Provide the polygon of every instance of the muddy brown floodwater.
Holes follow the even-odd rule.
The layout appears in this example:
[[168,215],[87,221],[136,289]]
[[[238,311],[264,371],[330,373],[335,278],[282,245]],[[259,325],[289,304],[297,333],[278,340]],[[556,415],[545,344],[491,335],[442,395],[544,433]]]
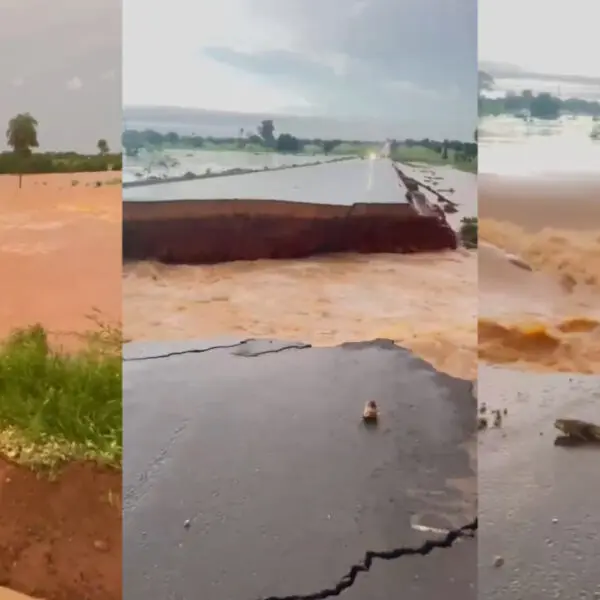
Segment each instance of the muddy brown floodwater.
[[90,317],[96,315],[107,324],[113,325],[120,321],[121,221],[121,187],[116,173],[25,175],[22,189],[18,189],[18,178],[14,176],[0,176],[0,280],[9,293],[4,293],[0,307],[0,340],[14,329],[40,323],[52,333],[55,340],[67,346],[77,344],[77,336],[95,326]]
[[295,340],[325,346],[335,345],[344,342],[388,338],[413,351],[441,370],[455,376],[473,379],[476,374],[477,257],[475,253],[460,250],[431,254],[399,255],[341,255],[289,261],[279,260],[244,261],[207,266],[169,266],[147,262],[131,263],[124,266],[123,294],[125,339],[138,341],[149,340],[159,341],[217,337],[227,335]]
[[[120,323],[121,300],[121,187],[116,173],[88,173],[84,174],[38,175],[24,176],[21,190],[16,176],[0,176],[0,278],[2,289],[0,308],[0,341],[13,330],[39,323],[49,331],[51,341],[69,352],[81,346],[84,334],[97,325],[91,316],[110,326]],[[99,469],[89,464],[72,463],[52,479],[0,457],[0,600],[18,600],[15,590],[47,600],[118,600],[121,596],[121,473]]]
[[[528,370],[600,373],[600,228],[600,178],[574,179],[513,179],[495,176],[479,176],[479,234],[481,240],[479,270],[479,357],[487,363],[507,363]],[[516,260],[506,259],[511,254]]]

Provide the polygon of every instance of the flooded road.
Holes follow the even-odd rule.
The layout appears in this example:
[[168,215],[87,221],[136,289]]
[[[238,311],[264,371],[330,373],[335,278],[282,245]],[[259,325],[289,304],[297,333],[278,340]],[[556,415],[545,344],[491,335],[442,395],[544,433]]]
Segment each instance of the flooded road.
[[[150,597],[214,600],[307,594],[331,587],[369,550],[419,546],[427,539],[440,537],[426,528],[454,529],[473,521],[476,491],[474,433],[475,400],[470,382],[447,377],[389,342],[349,344],[340,347],[310,348],[274,341],[243,343],[230,339],[179,343],[134,343],[124,347],[124,436],[128,451],[124,458],[124,596],[138,600]],[[416,600],[445,596],[455,600],[475,600],[477,540],[466,539],[424,557],[403,557],[390,561],[375,560],[370,573],[362,573],[343,595],[347,599],[389,600],[399,588]],[[365,400],[376,399],[380,410],[379,426],[367,429],[360,421]]]
[[[141,262],[124,265],[123,296],[125,338],[134,341],[163,341],[228,335],[298,340],[317,345],[328,345],[380,337],[389,338],[410,349],[443,371],[459,377],[475,379],[477,356],[477,259],[475,252],[458,251],[443,253],[406,255],[343,255],[321,256],[303,260],[273,260],[243,261],[206,266],[167,266],[155,263]],[[474,175],[443,168],[433,170],[439,189],[452,188],[461,213],[470,216],[476,215],[476,179]],[[367,189],[370,171],[401,202],[401,189],[389,161],[375,160],[326,165],[325,169],[349,169],[359,177],[362,187],[351,192],[355,195]],[[332,176],[330,185],[315,185],[320,194],[346,201],[344,180]],[[400,165],[408,174],[420,180],[432,170],[428,167]],[[296,175],[309,172],[313,167],[294,170]],[[128,190],[139,193],[154,189],[141,187]],[[169,186],[156,185],[153,194],[159,194],[161,188]],[[228,187],[240,177],[229,177]],[[263,174],[273,178],[285,172]],[[209,180],[190,184],[212,184]]]
[[[556,447],[552,444],[558,431],[552,426],[556,418],[582,419],[600,423],[600,400],[597,377],[576,375],[523,373],[499,368],[484,367],[480,370],[478,383],[479,397],[485,400],[489,411],[508,409],[501,428],[480,432],[478,453],[479,511],[481,530],[479,537],[479,596],[492,600],[523,598],[530,600],[596,598],[600,591],[597,573],[598,555],[597,534],[600,529],[600,514],[597,501],[598,467],[598,449]],[[505,563],[499,568],[494,566],[495,557],[501,557]]]

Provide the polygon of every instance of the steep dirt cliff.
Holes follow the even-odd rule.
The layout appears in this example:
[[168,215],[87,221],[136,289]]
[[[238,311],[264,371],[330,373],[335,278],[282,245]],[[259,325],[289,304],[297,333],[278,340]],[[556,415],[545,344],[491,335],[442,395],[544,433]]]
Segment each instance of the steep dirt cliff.
[[299,258],[317,254],[339,252],[358,252],[363,253],[432,251],[457,248],[457,238],[442,214],[422,216],[410,204],[358,204],[351,206],[320,205],[294,202],[254,200],[123,202],[123,260],[155,260],[166,263],[183,264],[207,264],[237,260],[253,260],[263,258]]

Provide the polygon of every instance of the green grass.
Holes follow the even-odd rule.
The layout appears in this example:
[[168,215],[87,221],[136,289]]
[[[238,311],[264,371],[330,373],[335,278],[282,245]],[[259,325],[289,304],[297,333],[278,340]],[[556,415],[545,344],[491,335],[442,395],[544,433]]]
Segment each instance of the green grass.
[[412,163],[421,163],[436,166],[446,165],[467,172],[477,173],[477,160],[471,161],[467,161],[456,159],[455,154],[451,149],[448,153],[448,159],[443,159],[441,155],[432,149],[422,146],[400,146],[392,152],[393,160],[409,164]]
[[60,353],[50,347],[46,331],[38,324],[27,329],[14,332],[0,347],[0,453],[16,462],[37,466],[53,467],[70,460],[92,460],[117,467],[121,465],[122,447],[122,386],[121,339],[117,331],[104,326],[96,333],[85,336],[85,349],[75,354]]
[[460,235],[462,241],[465,248],[470,249],[474,249],[478,247],[478,217],[466,217],[461,220]]

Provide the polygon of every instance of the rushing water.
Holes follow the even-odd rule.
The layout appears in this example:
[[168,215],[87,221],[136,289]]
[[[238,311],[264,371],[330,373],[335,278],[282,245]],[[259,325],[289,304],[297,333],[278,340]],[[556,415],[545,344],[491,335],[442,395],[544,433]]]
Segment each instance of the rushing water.
[[124,161],[123,176],[123,181],[133,181],[151,176],[160,177],[174,177],[181,176],[189,172],[200,175],[210,171],[214,173],[235,168],[260,170],[266,168],[273,168],[289,165],[331,160],[332,157],[321,155],[286,155],[275,153],[258,153],[238,151],[222,151],[169,149],[169,150],[152,152],[142,151],[138,157],[126,157]]
[[534,120],[530,122],[512,116],[482,117],[479,128],[479,172],[484,173],[521,176],[526,175],[536,176],[547,175],[593,174],[600,170],[600,140],[594,140],[589,136],[595,124],[590,117],[566,117],[553,121]]

